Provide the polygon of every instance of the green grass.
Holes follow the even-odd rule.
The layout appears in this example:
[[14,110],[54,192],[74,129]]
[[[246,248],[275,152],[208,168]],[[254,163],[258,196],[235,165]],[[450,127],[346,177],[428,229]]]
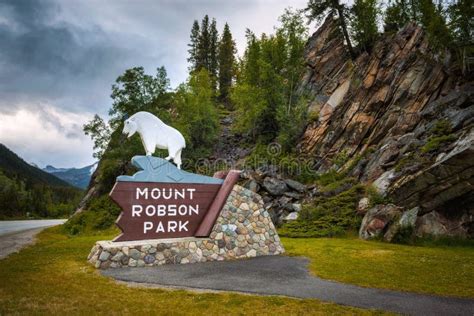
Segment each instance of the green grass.
[[381,242],[365,241],[353,238],[339,238],[299,239],[281,238],[288,255],[305,256],[311,259],[310,268],[312,273],[322,278],[365,286],[448,296],[469,297],[474,298],[474,247],[464,246],[427,246],[423,247],[391,244]]
[[85,261],[92,246],[96,240],[113,238],[110,231],[105,235],[69,237],[61,232],[61,228],[54,228],[42,232],[36,245],[24,249],[20,252],[0,261],[0,315],[11,314],[47,314],[75,314],[94,315],[98,314],[169,315],[225,315],[229,314],[270,315],[307,315],[311,314],[318,315],[332,314],[341,315],[365,315],[380,314],[380,312],[360,309],[312,300],[303,300],[280,297],[255,296],[226,293],[194,293],[182,290],[165,290],[127,287],[101,275]]

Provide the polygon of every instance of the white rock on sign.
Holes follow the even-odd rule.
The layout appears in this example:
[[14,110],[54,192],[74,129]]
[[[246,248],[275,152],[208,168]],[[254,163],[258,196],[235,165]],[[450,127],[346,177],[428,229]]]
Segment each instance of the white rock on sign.
[[127,134],[129,138],[137,132],[139,134],[146,152],[146,156],[151,156],[155,151],[156,148],[168,150],[168,157],[164,158],[168,160],[172,159],[179,169],[181,168],[181,153],[183,148],[185,148],[185,140],[182,134],[174,128],[165,124],[156,116],[148,112],[141,111],[136,113],[126,120],[124,124],[123,134]]

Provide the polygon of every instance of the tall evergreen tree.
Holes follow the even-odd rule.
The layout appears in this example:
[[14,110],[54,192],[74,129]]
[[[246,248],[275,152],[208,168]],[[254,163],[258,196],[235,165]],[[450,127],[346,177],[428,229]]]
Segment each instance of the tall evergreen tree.
[[448,10],[451,23],[450,24],[451,29],[454,37],[458,42],[464,41],[467,43],[473,44],[474,32],[474,0],[458,0],[449,6]]
[[218,49],[219,41],[218,37],[219,37],[216,24],[216,20],[212,18],[212,24],[211,22],[209,34],[210,35],[209,52],[209,60],[208,71],[210,76],[211,82],[211,86],[215,94],[217,88],[217,84],[218,62]]
[[200,30],[198,21],[194,19],[193,25],[191,31],[190,39],[190,43],[188,45],[189,49],[188,50],[189,56],[187,60],[190,64],[189,68],[190,72],[194,71],[197,67],[198,55],[198,46],[200,34]]
[[407,24],[410,20],[410,13],[409,6],[406,0],[395,0],[394,2],[390,2],[385,12],[384,23],[384,31],[388,33],[392,33],[396,32]]
[[319,21],[323,19],[327,14],[329,12],[333,14],[337,13],[339,24],[343,35],[346,42],[347,48],[352,58],[356,57],[355,51],[354,51],[351,40],[349,36],[348,28],[346,20],[348,12],[347,6],[339,0],[309,0],[306,10],[309,19]]
[[474,56],[474,0],[458,0],[449,6],[448,13],[449,11],[450,25],[450,30],[453,37],[457,55],[462,73],[465,74],[469,71],[469,65],[468,61],[470,57]]
[[240,63],[240,68],[235,87],[232,89],[231,98],[237,110],[236,130],[248,132],[254,139],[265,143],[276,139],[281,142],[284,149],[290,151],[294,146],[294,141],[304,126],[304,116],[307,108],[301,106],[303,97],[296,93],[296,84],[304,67],[303,52],[305,43],[307,39],[307,31],[302,13],[297,11],[286,10],[279,20],[281,24],[273,35],[262,34],[258,39],[251,31],[247,30],[247,47],[244,55]]
[[374,43],[378,36],[377,20],[378,18],[379,9],[377,6],[377,0],[355,0],[352,10],[354,17],[351,24],[352,28],[351,28],[354,40],[356,41],[360,49],[370,52]]
[[449,31],[447,27],[442,5],[438,6],[435,5],[432,0],[418,0],[417,3],[418,20],[420,25],[426,30],[430,43],[437,49],[449,47],[451,41]]
[[229,106],[229,95],[233,77],[233,70],[234,66],[235,58],[234,56],[236,52],[235,43],[233,40],[228,24],[226,23],[223,31],[222,38],[219,44],[219,53],[218,57],[219,63],[219,99],[227,106]]
[[253,32],[247,28],[246,32],[247,46],[244,57],[243,72],[243,77],[242,79],[251,85],[258,86],[260,78],[260,67],[259,63],[260,55],[260,43]]
[[204,68],[208,70],[209,68],[209,60],[210,38],[210,31],[209,18],[206,14],[201,23],[201,31],[199,37],[197,49],[197,55],[196,70],[198,71]]

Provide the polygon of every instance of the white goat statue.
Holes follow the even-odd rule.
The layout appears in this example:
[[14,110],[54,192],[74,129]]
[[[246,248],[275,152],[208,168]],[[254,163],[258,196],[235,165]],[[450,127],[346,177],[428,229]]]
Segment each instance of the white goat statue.
[[129,139],[136,131],[139,134],[147,156],[151,156],[155,151],[156,148],[168,150],[168,156],[164,159],[168,160],[172,159],[179,169],[181,168],[181,153],[183,148],[185,148],[185,140],[182,134],[174,128],[165,124],[156,116],[148,112],[141,111],[136,113],[129,118],[125,120],[123,134],[127,134]]

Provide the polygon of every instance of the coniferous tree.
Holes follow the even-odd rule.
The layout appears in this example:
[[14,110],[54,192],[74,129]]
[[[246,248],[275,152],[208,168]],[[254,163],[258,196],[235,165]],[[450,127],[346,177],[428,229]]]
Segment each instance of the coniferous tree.
[[233,71],[235,59],[234,57],[236,50],[235,46],[230,29],[227,23],[226,23],[223,31],[222,38],[219,44],[218,65],[219,63],[219,99],[227,106],[229,106],[229,97],[230,89],[232,84],[233,76]]
[[309,19],[319,21],[326,17],[327,13],[329,12],[333,14],[337,13],[339,24],[347,46],[348,51],[352,58],[356,57],[355,51],[354,51],[351,40],[349,36],[348,28],[346,20],[348,12],[347,6],[339,0],[309,0],[306,10]]
[[210,76],[212,88],[215,94],[217,87],[218,60],[218,46],[219,44],[218,33],[215,19],[212,19],[212,22],[210,26],[209,37],[210,35],[209,50],[209,60],[208,71]]
[[198,55],[198,46],[200,34],[200,30],[198,21],[194,19],[193,25],[191,31],[190,39],[190,43],[188,45],[189,49],[188,50],[189,56],[187,60],[190,64],[189,68],[190,72],[194,71],[197,67]]
[[459,0],[449,6],[448,10],[450,21],[450,29],[456,49],[456,53],[462,73],[465,74],[469,71],[469,67],[468,58],[474,55],[474,2],[473,0]]
[[202,69],[191,74],[187,82],[179,85],[174,96],[174,104],[179,115],[175,121],[175,125],[183,134],[187,141],[187,158],[198,159],[209,155],[211,149],[215,143],[218,129],[218,122],[217,115],[213,100],[212,82],[206,69]]
[[409,10],[409,6],[406,0],[395,0],[392,4],[391,1],[385,11],[384,26],[384,31],[388,33],[392,33],[396,32],[407,24],[410,20],[409,16],[410,14]]
[[289,151],[293,149],[295,140],[304,127],[304,117],[306,109],[302,104],[302,97],[296,93],[296,83],[304,69],[303,52],[307,37],[307,33],[302,12],[287,10],[279,19],[281,26],[276,29],[276,33],[271,35],[262,34],[258,39],[251,31],[247,30],[247,47],[241,62],[235,87],[232,89],[231,98],[237,110],[236,129],[243,132],[249,132],[253,139],[264,143],[277,139],[285,150]]
[[454,37],[458,42],[464,42],[472,44],[474,36],[474,0],[458,0],[449,6],[448,10],[450,19],[450,27]]
[[419,23],[427,32],[430,43],[437,49],[449,47],[450,41],[451,41],[449,31],[447,27],[442,5],[437,7],[432,0],[418,0],[416,4],[418,8],[417,12],[419,12],[417,16]]
[[377,20],[379,11],[376,0],[355,0],[352,10],[354,17],[351,24],[352,28],[353,38],[357,43],[360,49],[370,52],[373,45],[378,36]]
[[199,37],[197,49],[197,58],[195,70],[199,71],[203,68],[209,71],[209,61],[210,39],[210,31],[209,18],[206,14],[201,23],[201,31]]
[[246,31],[247,47],[244,57],[244,63],[243,67],[244,76],[243,80],[254,86],[257,86],[259,82],[260,76],[259,57],[260,59],[260,44],[255,35],[251,30],[247,29]]

